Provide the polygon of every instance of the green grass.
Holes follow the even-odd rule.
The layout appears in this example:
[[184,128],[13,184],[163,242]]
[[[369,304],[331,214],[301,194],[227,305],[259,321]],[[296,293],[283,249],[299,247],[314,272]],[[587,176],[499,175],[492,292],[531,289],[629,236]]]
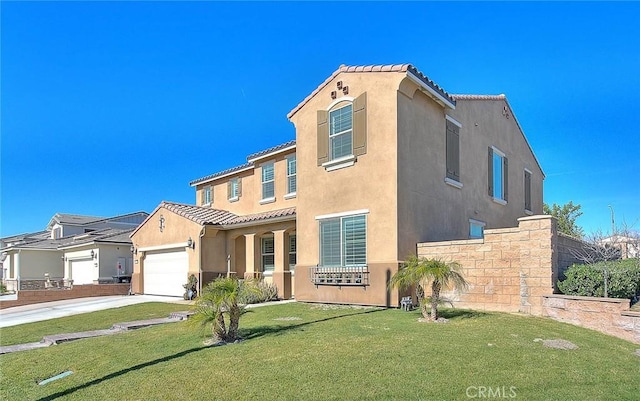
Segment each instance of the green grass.
[[0,345],[4,346],[32,342],[39,342],[43,336],[57,334],[104,329],[108,329],[115,323],[167,317],[171,312],[188,310],[190,306],[157,302],[146,303],[89,313],[8,327],[0,328]]
[[[525,316],[446,310],[447,324],[418,323],[419,312],[376,309],[319,309],[311,305],[297,303],[258,308],[243,317],[241,324],[245,342],[219,347],[202,346],[207,334],[187,321],[142,329],[113,336],[81,340],[41,349],[0,356],[0,398],[12,400],[180,400],[467,400],[468,387],[514,388],[518,400],[637,400],[640,393],[640,357],[633,354],[640,346],[592,331],[546,319]],[[569,340],[581,348],[571,351],[545,348],[536,338]],[[68,370],[74,374],[40,387],[36,382]],[[297,316],[300,320],[273,320]]]

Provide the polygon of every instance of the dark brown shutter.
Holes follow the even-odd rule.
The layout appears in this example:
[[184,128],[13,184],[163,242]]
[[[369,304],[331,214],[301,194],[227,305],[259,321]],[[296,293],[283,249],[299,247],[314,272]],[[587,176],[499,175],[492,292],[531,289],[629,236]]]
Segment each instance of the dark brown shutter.
[[488,194],[493,197],[494,193],[493,192],[493,150],[490,146],[488,149]]
[[446,176],[459,182],[460,182],[459,143],[459,127],[451,122],[446,120]]
[[525,206],[525,210],[531,211],[532,210],[531,205],[531,175],[532,174],[525,170],[524,175],[524,188]]
[[508,162],[507,156],[503,157],[503,199],[504,201],[508,201]]
[[329,161],[329,131],[328,116],[328,112],[324,110],[318,110],[317,113],[317,165],[319,166],[328,161]]
[[227,184],[227,199],[231,199],[232,195],[231,193],[232,185],[232,180],[229,180]]
[[354,156],[357,156],[365,154],[367,149],[367,118],[366,113],[367,97],[365,92],[356,98],[353,103],[353,152]]
[[239,178],[237,178],[237,195],[239,198],[242,194],[242,180],[239,176]]

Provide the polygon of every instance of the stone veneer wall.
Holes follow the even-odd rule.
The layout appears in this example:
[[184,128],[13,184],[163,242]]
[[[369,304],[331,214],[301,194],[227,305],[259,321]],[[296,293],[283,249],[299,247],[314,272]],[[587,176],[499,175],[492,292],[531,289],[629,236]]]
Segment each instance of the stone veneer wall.
[[418,256],[459,262],[463,268],[463,274],[471,286],[464,292],[455,291],[442,294],[452,299],[456,307],[508,312],[521,312],[536,315],[543,315],[542,297],[553,294],[555,281],[558,276],[558,255],[559,257],[557,226],[555,219],[547,215],[519,218],[518,227],[510,228],[485,230],[484,239],[423,243],[417,245]]
[[629,299],[600,298],[560,295],[543,296],[543,315],[559,321],[589,328],[633,342],[640,343],[640,312],[631,312]]
[[18,300],[0,300],[0,309],[37,303],[63,300],[77,298],[100,296],[125,295],[129,293],[130,286],[129,282],[124,284],[77,285],[72,288],[63,289],[29,290],[19,291],[17,294]]

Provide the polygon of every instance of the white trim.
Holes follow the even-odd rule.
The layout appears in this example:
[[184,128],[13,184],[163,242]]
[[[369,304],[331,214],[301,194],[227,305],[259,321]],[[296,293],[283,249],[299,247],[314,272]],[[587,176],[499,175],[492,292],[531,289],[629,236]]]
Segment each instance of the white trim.
[[291,192],[293,193],[286,194],[284,197],[284,199],[291,199],[296,198],[297,194],[297,192]]
[[494,146],[491,146],[492,149],[494,153],[496,153],[501,157],[503,158],[506,157],[506,154],[499,149]]
[[369,209],[360,209],[362,210],[349,211],[323,215],[316,216],[314,220],[321,220],[333,218],[355,215],[369,214]]
[[240,199],[239,198],[238,196],[234,196],[236,197],[228,198],[228,200],[230,203],[235,202],[236,202]]
[[271,198],[266,198],[259,201],[259,204],[263,205],[264,204],[272,203],[276,201],[276,198],[274,197],[269,197]]
[[507,201],[504,200],[499,198],[493,197],[492,196],[492,200],[496,203],[500,204],[501,205],[507,205]]
[[449,121],[460,128],[462,128],[462,124],[453,118],[448,115],[445,115],[445,119],[448,121]]
[[331,171],[343,168],[352,166],[355,164],[356,158],[354,155],[349,155],[323,163],[321,167],[324,167],[326,171]]
[[334,101],[330,103],[326,110],[329,111],[337,104],[341,102],[346,101],[353,103],[353,101],[356,99],[353,97],[348,96],[344,96],[334,100]]
[[253,165],[245,168],[230,172],[223,175],[218,176],[190,185],[192,187],[196,187],[223,178],[239,173],[254,169],[256,167]]
[[449,185],[456,188],[461,189],[463,186],[463,184],[458,181],[455,180],[447,177],[445,177],[444,182]]
[[161,245],[156,246],[142,247],[136,249],[140,252],[154,251],[158,250],[173,249],[184,248],[188,247],[188,242],[184,241],[186,242]]
[[531,211],[527,209],[524,210],[524,211],[527,216],[531,216],[534,215],[533,211]]
[[252,163],[256,162],[255,161],[263,159],[274,156],[276,155],[296,148],[295,144],[285,148],[275,151],[256,157],[249,159],[247,159],[247,162]]
[[426,90],[430,94],[435,98],[440,101],[443,105],[452,109],[455,109],[455,104],[450,101],[442,96],[442,95],[426,84],[420,79],[411,72],[407,70],[407,76],[413,81]]
[[533,175],[533,172],[526,168],[522,169],[526,172],[527,172],[532,175]]

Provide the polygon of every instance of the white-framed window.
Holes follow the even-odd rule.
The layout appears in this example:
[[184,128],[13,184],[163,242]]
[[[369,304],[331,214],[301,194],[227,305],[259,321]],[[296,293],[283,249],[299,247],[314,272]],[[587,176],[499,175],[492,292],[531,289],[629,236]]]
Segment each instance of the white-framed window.
[[262,186],[262,201],[275,199],[275,185],[274,162],[269,162],[262,165],[262,174],[261,178]]
[[323,219],[319,221],[320,237],[320,266],[346,267],[357,266],[366,266],[367,262],[367,253],[366,242],[367,238],[366,227],[366,215],[352,215]]
[[287,195],[291,196],[292,195],[296,194],[297,190],[297,174],[296,155],[294,154],[286,157],[287,165]]
[[507,197],[508,191],[508,161],[506,155],[498,149],[494,147],[489,147],[488,167],[489,185],[489,195],[492,196],[494,201],[505,205],[509,197]]
[[484,227],[487,225],[484,222],[472,219],[469,219],[469,238],[472,239],[483,239],[484,237]]
[[213,198],[212,196],[213,194],[211,186],[208,186],[203,188],[202,197],[202,205],[210,205],[212,202]]
[[240,195],[240,179],[236,177],[237,178],[233,178],[229,181],[228,188],[228,200],[231,201],[237,201]]
[[62,229],[61,227],[57,227],[53,229],[53,239],[58,239],[62,237]]
[[353,135],[353,107],[351,103],[338,109],[334,110],[329,113],[329,160],[334,160],[350,156],[353,154]]
[[269,272],[274,270],[275,266],[275,254],[274,237],[270,236],[271,237],[262,237],[261,240],[262,269],[263,272]]
[[290,234],[289,236],[288,251],[288,255],[289,269],[292,270],[295,268],[297,261],[297,239],[296,234]]

